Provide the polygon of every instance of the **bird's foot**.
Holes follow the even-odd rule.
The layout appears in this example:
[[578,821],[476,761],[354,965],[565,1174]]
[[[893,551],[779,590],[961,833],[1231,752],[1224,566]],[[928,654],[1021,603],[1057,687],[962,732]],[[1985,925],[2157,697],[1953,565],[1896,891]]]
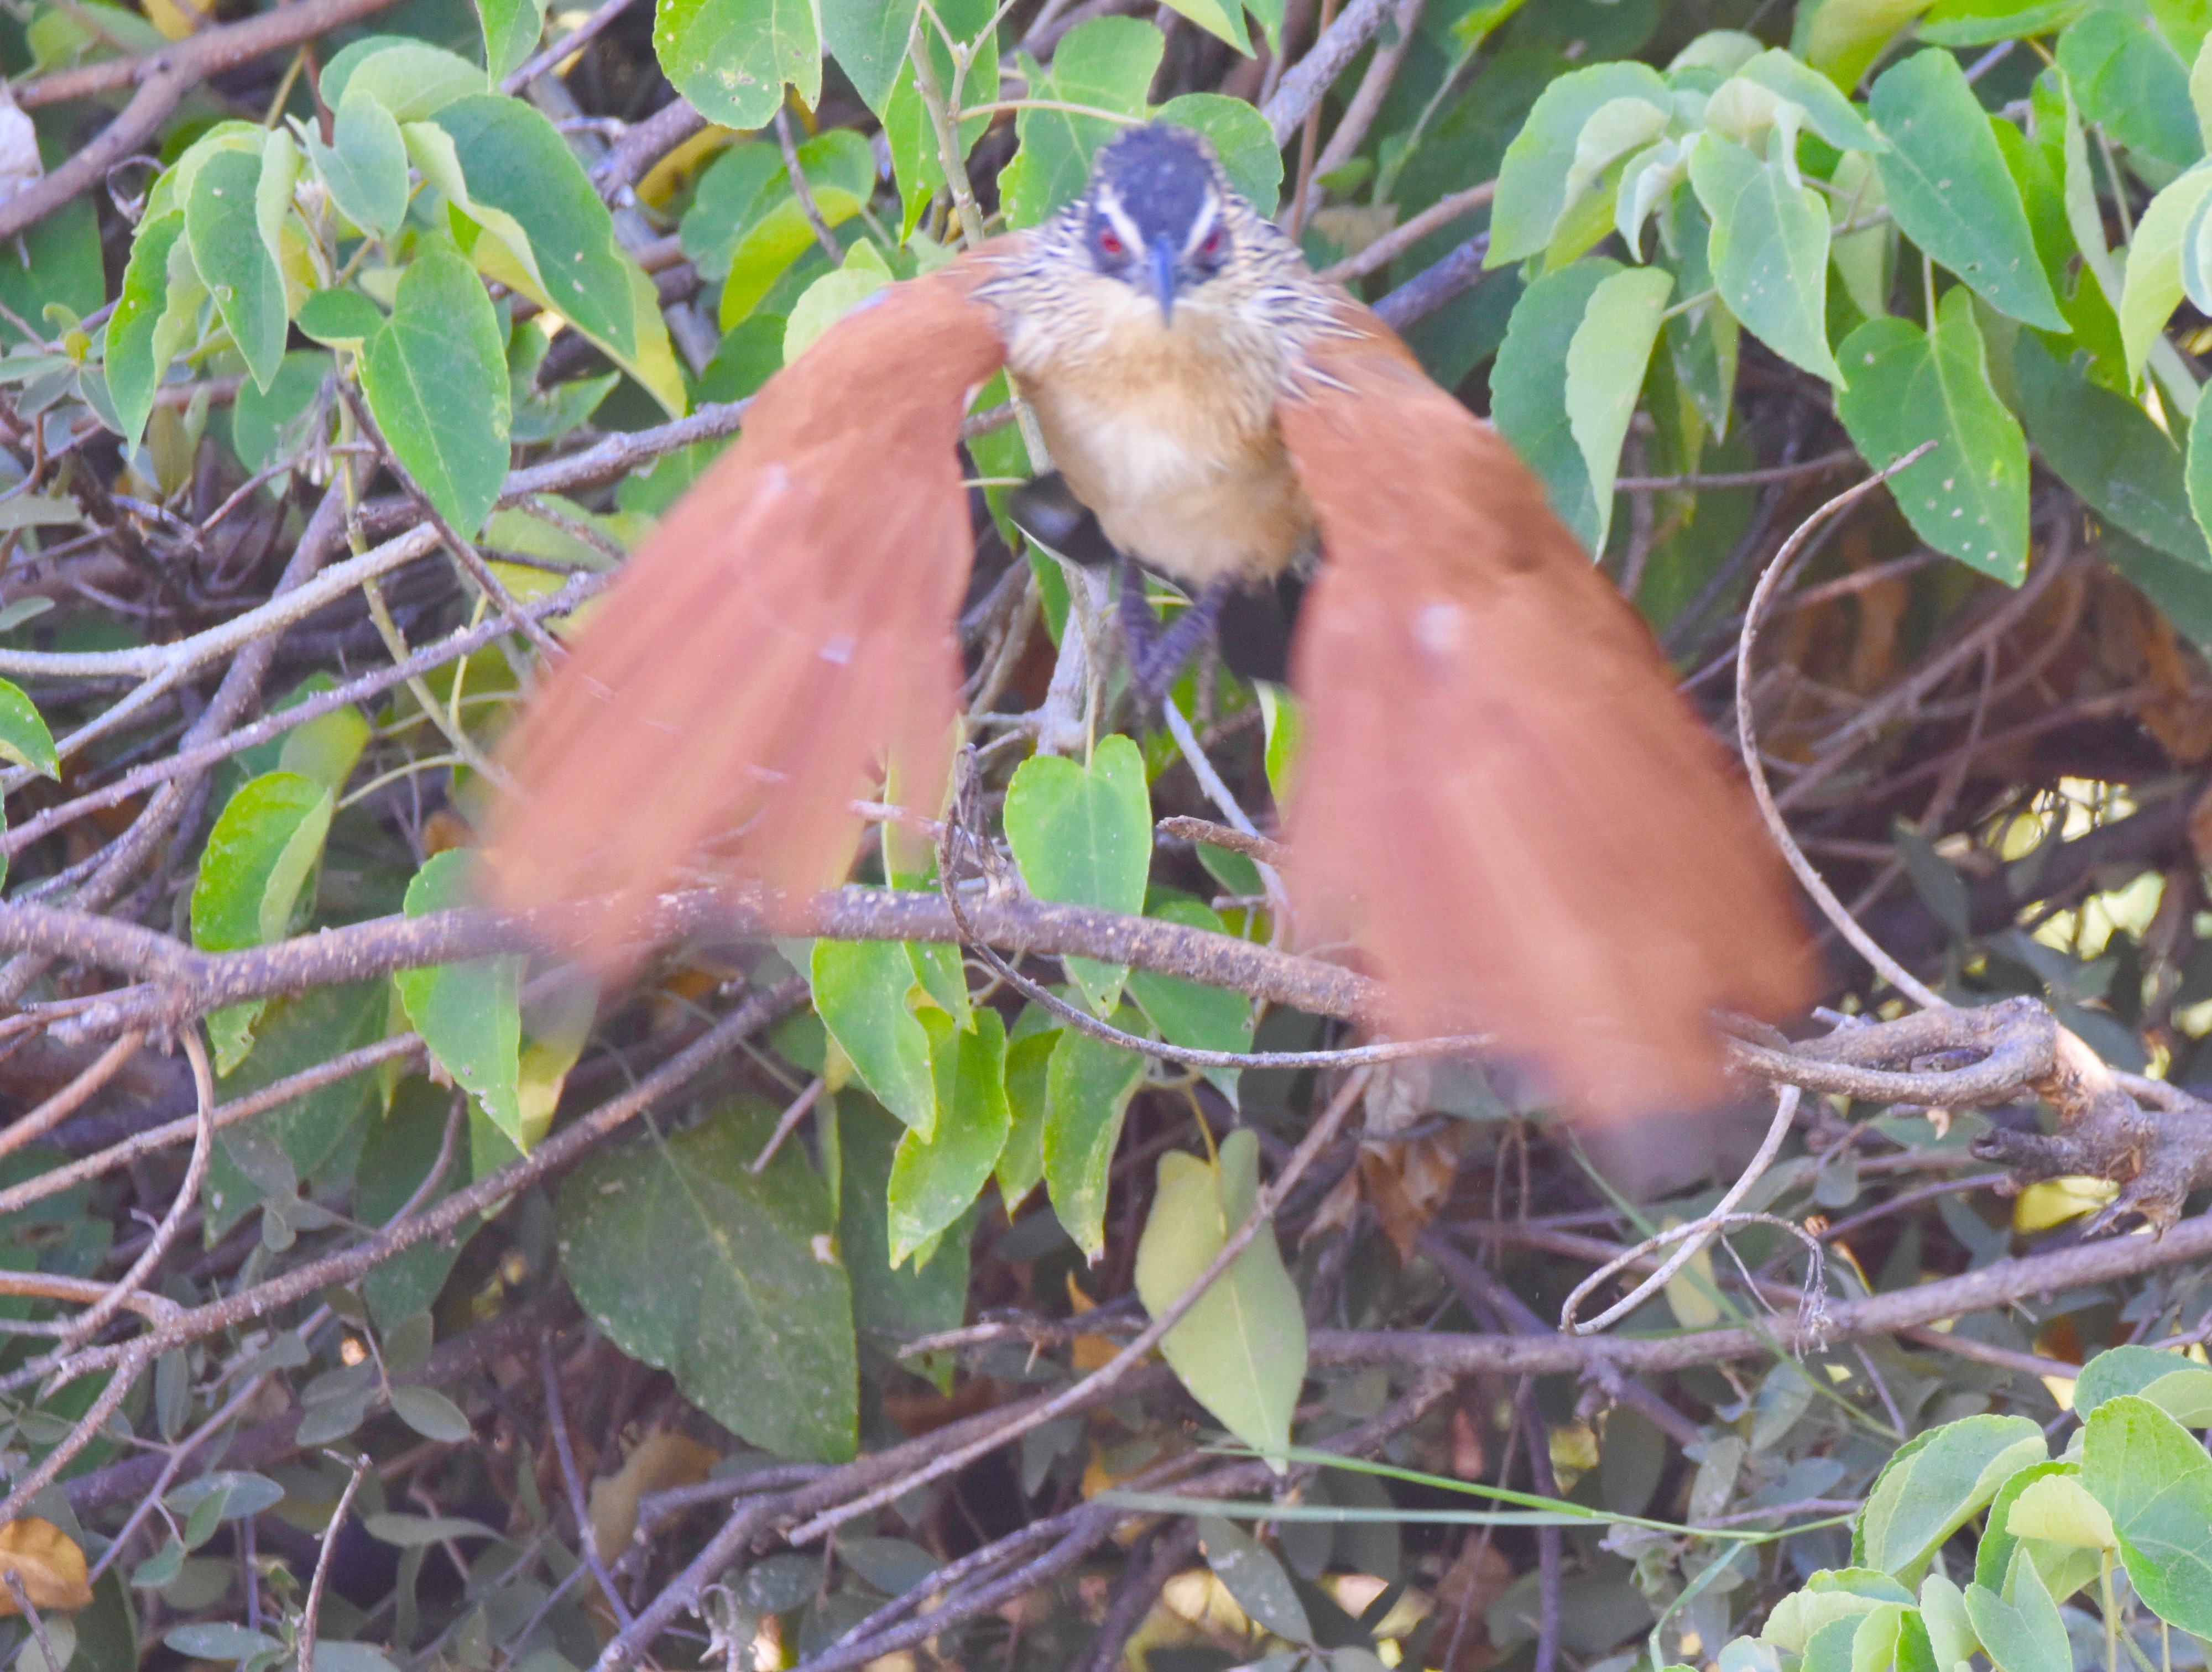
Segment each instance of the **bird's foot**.
[[1121,567],[1119,618],[1133,691],[1147,710],[1157,709],[1192,654],[1213,635],[1221,610],[1233,589],[1233,582],[1221,581],[1212,586],[1164,628],[1146,599],[1144,573],[1134,562],[1125,560]]

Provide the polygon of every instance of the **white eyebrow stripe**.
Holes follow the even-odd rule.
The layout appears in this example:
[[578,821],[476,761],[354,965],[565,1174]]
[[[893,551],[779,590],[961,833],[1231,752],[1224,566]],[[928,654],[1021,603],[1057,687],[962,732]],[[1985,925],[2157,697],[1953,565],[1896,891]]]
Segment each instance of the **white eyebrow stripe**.
[[1192,229],[1185,241],[1182,253],[1186,257],[1194,253],[1212,231],[1218,219],[1221,204],[1218,192],[1209,186],[1193,223]]
[[1102,192],[1099,206],[1131,252],[1141,251],[1145,246],[1146,240],[1140,230],[1125,211],[1118,198],[1110,192]]

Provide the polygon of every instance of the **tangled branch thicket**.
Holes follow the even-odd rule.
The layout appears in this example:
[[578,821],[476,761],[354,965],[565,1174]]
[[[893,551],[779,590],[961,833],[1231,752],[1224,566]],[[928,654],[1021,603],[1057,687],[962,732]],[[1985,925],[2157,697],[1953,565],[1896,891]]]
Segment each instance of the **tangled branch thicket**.
[[[2073,337],[1965,271],[1852,137],[1903,65],[1900,10],[1830,1],[1824,28],[1881,10],[1865,56],[1733,0],[1294,0],[1250,26],[1208,3],[921,8],[877,87],[854,25],[764,48],[792,79],[834,52],[812,109],[772,101],[744,125],[679,64],[693,6],[10,5],[0,161],[0,1560],[6,1653],[47,1672],[190,1659],[349,1671],[638,1664],[1212,1671],[1273,1654],[1479,1672],[1712,1663],[1805,1575],[1850,1561],[1839,1522],[1914,1435],[1981,1411],[2057,1426],[2083,1362],[2124,1342],[2201,1359],[2212,1328],[2212,618],[2180,489],[2195,360],[2179,277],[2153,317],[2081,287],[2062,296]],[[468,841],[513,708],[643,530],[737,431],[815,285],[865,268],[896,275],[1010,214],[999,185],[1183,94],[1224,94],[1319,269],[1358,289],[1439,377],[1482,410],[1549,353],[1554,440],[1588,425],[1568,336],[1540,337],[1610,223],[1521,239],[1509,150],[1541,94],[1660,69],[1707,115],[1654,115],[1633,158],[1582,125],[1558,156],[1611,188],[1648,163],[1679,273],[1595,490],[1617,513],[1577,530],[1649,618],[1717,733],[1734,729],[1777,839],[1825,913],[1826,1007],[1789,1033],[1723,1018],[1741,1107],[1636,1133],[1575,1134],[1468,1041],[1361,1043],[1372,983],[1340,964],[1284,950],[1266,821],[1284,736],[1278,713],[1208,662],[1141,739],[1159,818],[1147,915],[1042,898],[1012,880],[992,824],[1017,759],[1074,739],[1117,697],[1083,577],[1011,549],[980,487],[981,553],[962,623],[975,804],[939,832],[973,845],[988,880],[966,889],[850,887],[772,913],[757,896],[699,890],[664,897],[644,973],[604,994],[570,974],[562,911],[505,915],[430,885]],[[1227,1455],[1200,1377],[1151,1352],[1202,1291],[1147,1317],[1138,1249],[1167,1192],[1163,1156],[1252,1134],[1271,1182],[1227,1217],[1193,1268],[1285,1251],[1306,1335],[1289,1461]],[[2002,28],[1924,26],[1995,121],[2037,239],[2081,287],[2147,250],[2179,161],[2100,104],[2070,27],[2044,65]],[[894,1263],[886,1213],[913,1204],[895,1100],[852,1037],[821,1020],[822,965],[793,939],[908,949],[898,1024],[995,1006],[1004,1053],[997,1168]],[[1976,574],[1915,519],[1920,435],[1875,445],[1818,365],[1830,336],[1893,327],[1972,362],[1944,467],[2026,415],[2046,473],[2018,474],[2023,567]],[[492,286],[499,418],[473,465],[453,422],[424,450],[373,386],[363,336],[411,319],[406,289],[462,236]],[[1686,181],[1726,142],[1812,215],[1839,291],[1796,322],[1760,315]],[[236,292],[183,271],[220,260],[176,183],[265,133],[311,159],[271,201],[276,361],[262,362]],[[472,95],[536,112],[577,163],[502,220],[475,161],[440,174],[426,86],[465,58]],[[608,220],[636,333],[567,319],[510,252]],[[1109,1038],[1143,1035],[1151,1061],[1093,1040],[1089,1080],[1052,1090],[1048,1043],[1078,1023],[1017,1000],[1091,961],[1134,973]],[[1048,1117],[1105,1135],[1085,1214],[1012,1148]],[[2106,480],[2037,411],[2120,424],[2101,398],[2172,440]],[[1453,1481],[1585,1507],[1589,1524],[1438,1517]],[[1024,470],[1018,409],[989,391],[963,432],[973,476]],[[1592,515],[1583,441],[1534,462]],[[42,1520],[88,1568],[49,1576],[21,1540]],[[374,78],[364,31],[441,49]],[[181,207],[180,256],[145,278],[137,254]],[[1256,1544],[1207,1506],[1261,1501],[1278,1520]],[[400,216],[373,228],[371,164],[398,171]]]

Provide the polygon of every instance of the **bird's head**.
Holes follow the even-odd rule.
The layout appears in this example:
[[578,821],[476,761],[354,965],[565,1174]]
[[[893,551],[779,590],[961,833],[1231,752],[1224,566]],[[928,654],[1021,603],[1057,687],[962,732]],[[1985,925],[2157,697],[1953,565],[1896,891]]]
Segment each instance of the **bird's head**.
[[1098,274],[1127,283],[1158,303],[1164,323],[1171,323],[1176,301],[1214,279],[1234,255],[1229,212],[1231,192],[1206,139],[1185,129],[1154,125],[1130,129],[1098,153],[1083,202],[1087,250]]

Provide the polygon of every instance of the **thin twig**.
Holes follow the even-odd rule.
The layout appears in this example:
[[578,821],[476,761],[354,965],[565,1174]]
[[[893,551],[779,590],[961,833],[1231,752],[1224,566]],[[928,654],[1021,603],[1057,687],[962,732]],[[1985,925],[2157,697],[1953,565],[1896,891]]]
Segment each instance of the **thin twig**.
[[562,1401],[552,1338],[549,1335],[540,1340],[540,1367],[548,1419],[581,1553],[621,1629],[627,1630],[633,1619],[597,1547],[596,1535],[586,1500],[584,1483],[576,1462]]
[[317,1560],[303,1608],[295,1647],[298,1672],[313,1672],[319,1612],[338,1538],[355,1496],[372,1463],[365,1455],[356,1460],[331,1518],[319,1540]]
[[838,243],[817,201],[792,135],[788,100],[778,106],[773,124],[785,164],[788,182],[817,243],[834,265],[842,265],[846,252]]
[[1746,607],[1737,644],[1735,705],[1740,747],[1758,806],[1778,847],[1799,880],[1837,929],[1875,970],[1900,992],[1927,1008],[1942,1007],[1945,1001],[1895,961],[1860,927],[1797,846],[1777,806],[1757,742],[1752,705],[1751,660],[1760,614],[1769,594],[1790,572],[1800,550],[1820,528],[1934,449],[1935,441],[1924,442],[1820,507],[1790,536],[1759,581]]

